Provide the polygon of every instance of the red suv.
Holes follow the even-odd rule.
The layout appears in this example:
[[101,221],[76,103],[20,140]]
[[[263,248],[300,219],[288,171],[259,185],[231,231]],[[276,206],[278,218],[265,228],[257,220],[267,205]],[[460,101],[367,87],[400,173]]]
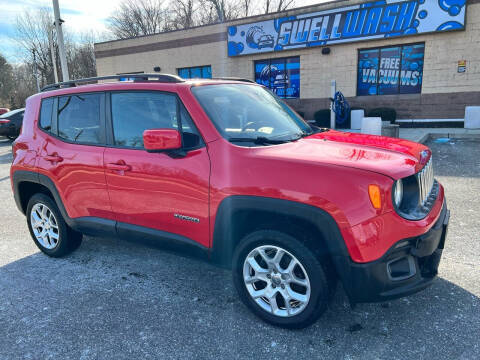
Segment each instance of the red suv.
[[445,240],[449,217],[443,187],[434,179],[430,150],[423,145],[405,140],[343,132],[312,127],[270,91],[254,83],[230,80],[182,80],[174,75],[129,75],[130,81],[82,85],[80,80],[50,86],[27,100],[22,132],[14,143],[11,176],[13,192],[18,207],[26,216],[32,238],[41,251],[54,258],[64,255],[79,247],[83,234],[95,236],[112,235],[137,242],[164,244],[198,255],[233,271],[233,281],[243,302],[256,314],[268,322],[285,327],[304,327],[315,321],[325,310],[338,278],[352,303],[382,301],[414,293],[428,286],[435,278]]

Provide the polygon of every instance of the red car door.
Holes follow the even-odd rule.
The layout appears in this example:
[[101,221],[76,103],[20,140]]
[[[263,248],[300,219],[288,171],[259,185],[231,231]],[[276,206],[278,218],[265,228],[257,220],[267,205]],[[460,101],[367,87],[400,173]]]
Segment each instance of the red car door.
[[[108,142],[113,146],[107,148],[104,155],[106,179],[113,210],[117,220],[117,230],[122,235],[128,235],[129,231],[162,236],[209,246],[209,185],[210,163],[207,150],[199,133],[184,106],[175,94],[157,91],[133,91],[131,92],[111,92],[109,100],[111,112],[107,112],[107,125],[111,125]],[[179,129],[179,117],[182,123],[184,156],[175,156],[164,153],[150,153],[143,149],[143,131],[147,129],[169,128]]]
[[91,93],[89,94],[76,94],[54,98],[47,98],[42,101],[39,126],[43,131],[39,131],[39,136],[43,138],[37,164],[39,172],[52,180],[58,191],[69,217],[74,218],[84,217],[113,219],[111,208],[106,185],[103,161],[105,138],[104,93]]

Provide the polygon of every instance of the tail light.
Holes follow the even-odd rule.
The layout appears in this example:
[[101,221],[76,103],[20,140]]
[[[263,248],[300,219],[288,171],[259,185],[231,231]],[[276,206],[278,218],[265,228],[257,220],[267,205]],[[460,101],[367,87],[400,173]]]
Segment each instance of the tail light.
[[10,122],[10,120],[8,119],[0,119],[0,124],[5,124]]

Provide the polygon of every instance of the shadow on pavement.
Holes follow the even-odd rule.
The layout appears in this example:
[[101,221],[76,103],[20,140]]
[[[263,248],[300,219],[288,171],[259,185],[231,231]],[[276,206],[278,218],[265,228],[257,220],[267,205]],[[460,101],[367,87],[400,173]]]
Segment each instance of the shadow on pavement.
[[[166,252],[111,239],[86,238],[80,249],[64,259],[53,259],[38,253],[0,267],[0,318],[4,324],[0,329],[0,358],[8,357],[1,349],[17,349],[9,355],[24,355],[27,350],[40,357],[50,354],[59,358],[67,348],[70,355],[80,354],[87,347],[94,351],[91,357],[98,357],[146,353],[155,354],[176,354],[188,358],[194,353],[199,358],[217,358],[255,356],[255,349],[266,349],[267,353],[311,359],[312,354],[335,357],[344,356],[376,358],[407,358],[414,355],[425,357],[425,345],[429,348],[428,358],[462,357],[463,352],[478,342],[480,298],[455,284],[440,278],[428,289],[413,296],[384,304],[360,304],[352,311],[340,286],[330,308],[316,324],[304,330],[291,331],[273,327],[261,322],[240,303],[232,286],[230,272],[216,268],[206,263]],[[51,334],[59,332],[61,337],[55,336],[55,347],[51,342]]]

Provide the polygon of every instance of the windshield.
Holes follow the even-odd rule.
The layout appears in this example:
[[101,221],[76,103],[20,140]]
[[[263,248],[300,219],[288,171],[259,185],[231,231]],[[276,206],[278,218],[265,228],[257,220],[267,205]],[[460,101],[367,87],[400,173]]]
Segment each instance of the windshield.
[[0,114],[0,118],[7,118],[14,115],[19,112],[23,111],[25,109],[15,109],[17,110],[13,110],[8,112],[1,115]]
[[313,129],[286,104],[274,94],[260,86],[244,84],[220,84],[218,85],[207,85],[195,87],[191,90],[203,108],[223,137],[232,142],[242,142],[250,140],[259,143],[278,143],[296,140],[300,137],[312,133]]

